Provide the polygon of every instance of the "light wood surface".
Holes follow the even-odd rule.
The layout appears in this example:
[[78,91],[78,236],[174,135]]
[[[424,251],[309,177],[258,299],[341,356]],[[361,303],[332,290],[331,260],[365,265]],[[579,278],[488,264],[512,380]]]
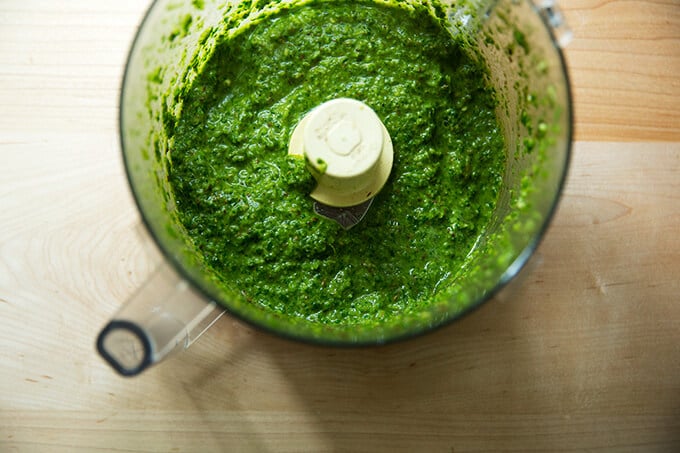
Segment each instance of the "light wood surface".
[[567,53],[574,89],[577,140],[569,179],[559,211],[534,260],[513,289],[460,322],[421,338],[380,348],[341,350],[301,345],[257,332],[226,316],[190,350],[134,379],[118,378],[94,352],[94,339],[100,327],[152,270],[156,260],[137,228],[139,218],[126,185],[117,138],[117,98],[126,51],[147,2],[132,0],[3,0],[0,4],[0,452],[397,451],[589,451],[672,452],[680,450],[680,1],[571,1],[563,7],[576,36]]

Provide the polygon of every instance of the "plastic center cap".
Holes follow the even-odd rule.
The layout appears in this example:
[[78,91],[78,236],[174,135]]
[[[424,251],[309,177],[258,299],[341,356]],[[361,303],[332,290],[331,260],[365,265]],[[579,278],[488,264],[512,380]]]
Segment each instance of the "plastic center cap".
[[304,156],[318,184],[310,196],[316,200],[327,205],[337,207],[347,207],[361,204],[376,195],[385,184],[390,174],[393,160],[393,148],[388,132],[375,112],[365,104],[357,100],[346,98],[338,98],[320,105],[306,115],[293,132],[289,146],[289,154]]
[[381,154],[383,142],[383,126],[374,111],[360,101],[344,98],[329,101],[319,106],[309,114],[309,121],[304,130],[304,153],[312,164],[323,162],[324,174],[339,181],[326,181],[337,190],[352,191],[356,190],[357,186],[366,182],[361,180],[375,165]]
[[326,140],[332,152],[342,156],[350,154],[361,142],[361,134],[352,121],[342,120],[331,127],[328,133]]

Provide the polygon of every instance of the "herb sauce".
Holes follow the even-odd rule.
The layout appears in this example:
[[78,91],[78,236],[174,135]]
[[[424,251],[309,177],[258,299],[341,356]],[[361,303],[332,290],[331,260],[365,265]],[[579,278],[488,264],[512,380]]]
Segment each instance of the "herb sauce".
[[[224,38],[184,95],[181,116],[170,132],[170,181],[181,222],[206,262],[229,288],[237,288],[247,300],[278,313],[324,324],[376,325],[407,313],[416,313],[434,301],[440,291],[454,281],[495,209],[505,166],[505,143],[497,121],[495,95],[485,80],[486,71],[427,10],[379,3],[338,1],[313,3],[278,11]],[[307,112],[326,101],[343,96],[366,102],[378,115],[393,138],[394,162],[391,176],[364,219],[350,231],[314,213],[309,193],[316,183],[302,161],[287,155],[289,136]]]

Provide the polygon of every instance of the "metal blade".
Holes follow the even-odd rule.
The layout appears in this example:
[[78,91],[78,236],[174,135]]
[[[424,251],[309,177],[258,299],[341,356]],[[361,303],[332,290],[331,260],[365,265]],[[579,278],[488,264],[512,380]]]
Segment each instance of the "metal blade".
[[315,201],[313,207],[315,212],[320,215],[336,222],[342,226],[346,230],[348,230],[357,224],[362,220],[369,209],[374,199],[372,198],[358,205],[347,207],[334,207]]

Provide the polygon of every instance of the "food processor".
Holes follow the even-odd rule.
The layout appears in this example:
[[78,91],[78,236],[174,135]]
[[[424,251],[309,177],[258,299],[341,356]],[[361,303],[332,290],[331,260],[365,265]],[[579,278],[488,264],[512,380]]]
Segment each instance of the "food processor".
[[[126,65],[120,101],[120,138],[126,174],[146,231],[162,253],[164,261],[103,328],[97,339],[97,351],[120,374],[133,377],[172,353],[188,347],[226,311],[246,323],[287,338],[317,344],[339,346],[378,345],[423,334],[457,319],[491,298],[520,272],[543,236],[555,210],[568,169],[572,136],[572,108],[567,71],[562,51],[572,36],[556,3],[546,0],[405,0],[393,2],[407,7],[415,4],[445,13],[445,27],[452,36],[468,44],[488,69],[489,81],[498,101],[496,113],[506,144],[505,171],[497,205],[491,220],[466,259],[466,272],[442,289],[445,297],[415,313],[405,314],[396,321],[377,325],[320,325],[309,320],[283,316],[246,300],[237,288],[223,286],[203,260],[178,219],[176,203],[168,181],[169,153],[168,117],[179,112],[186,89],[197,76],[199,68],[229,30],[243,23],[262,20],[262,12],[274,7],[303,8],[315,0],[248,1],[200,0],[189,1],[157,0],[150,7],[134,41]],[[350,230],[370,209],[371,200],[388,180],[393,151],[388,131],[367,109],[350,99],[339,99],[314,110],[294,131],[288,154],[309,158],[310,143],[315,143],[308,124],[321,124],[332,149],[316,157],[315,211]],[[341,165],[357,149],[366,150],[361,164]],[[344,169],[333,175],[325,170],[329,159]],[[375,142],[356,138],[361,135],[375,138]]]

